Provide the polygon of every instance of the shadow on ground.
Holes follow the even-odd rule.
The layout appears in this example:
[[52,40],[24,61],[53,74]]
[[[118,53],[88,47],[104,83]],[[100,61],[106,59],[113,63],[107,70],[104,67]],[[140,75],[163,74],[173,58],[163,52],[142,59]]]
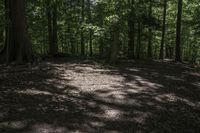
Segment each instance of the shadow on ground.
[[172,63],[162,62],[136,62],[128,63],[124,62],[116,67],[107,66],[88,61],[84,62],[74,62],[64,63],[64,61],[58,61],[54,62],[48,62],[37,65],[11,66],[0,66],[0,132],[3,133],[94,133],[98,132],[113,133],[198,133],[200,129],[200,74],[189,67]]

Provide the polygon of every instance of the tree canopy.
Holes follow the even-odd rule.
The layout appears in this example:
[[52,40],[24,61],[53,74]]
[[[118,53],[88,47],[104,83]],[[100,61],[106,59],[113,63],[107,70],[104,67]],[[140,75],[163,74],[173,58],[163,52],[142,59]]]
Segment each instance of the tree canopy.
[[[50,55],[55,56],[61,54],[63,55],[74,56],[97,57],[107,59],[114,63],[119,58],[142,59],[165,59],[176,59],[179,61],[187,61],[193,63],[200,63],[200,38],[200,21],[198,0],[133,0],[68,0],[32,0],[24,2],[25,12],[28,34],[35,55],[44,56]],[[4,54],[3,50],[6,45],[8,37],[8,29],[11,27],[10,18],[6,19],[6,17],[12,10],[6,7],[6,1],[0,1],[0,16],[2,20],[0,23],[0,49]],[[22,0],[17,0],[16,3],[21,1]]]

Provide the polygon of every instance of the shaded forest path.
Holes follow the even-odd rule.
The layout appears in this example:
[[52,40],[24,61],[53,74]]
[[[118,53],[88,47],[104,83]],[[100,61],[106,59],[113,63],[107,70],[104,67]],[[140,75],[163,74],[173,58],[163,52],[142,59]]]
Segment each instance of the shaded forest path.
[[64,60],[45,62],[38,65],[8,66],[0,65],[0,132],[3,133],[97,133],[160,133],[198,133],[200,129],[200,73],[187,66],[164,62],[135,62],[129,63],[123,62],[116,67],[108,66],[90,61],[71,61],[66,64]]

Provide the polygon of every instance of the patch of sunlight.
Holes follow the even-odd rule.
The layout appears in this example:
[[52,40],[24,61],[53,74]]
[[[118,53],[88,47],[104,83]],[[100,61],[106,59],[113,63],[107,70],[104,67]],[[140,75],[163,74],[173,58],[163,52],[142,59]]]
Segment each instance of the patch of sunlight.
[[163,86],[163,85],[151,82],[146,79],[143,78],[139,76],[134,76],[136,80],[137,81],[144,87],[156,89],[162,88]]
[[165,103],[166,102],[177,102],[177,97],[173,94],[163,94],[161,95],[155,96],[155,98],[157,101]]
[[8,121],[10,122],[4,122],[0,123],[0,128],[4,127],[5,128],[19,129],[22,129],[26,127],[26,122],[20,121],[10,121],[12,122]]
[[128,97],[127,98],[127,93],[125,92],[117,91],[113,91],[115,92],[111,92],[107,94],[108,93],[104,94],[100,94],[100,96],[98,93],[98,97],[95,98],[101,101],[105,101],[104,102],[112,104],[115,103],[113,104],[124,105],[132,105],[140,107],[141,105],[139,101],[138,103],[138,100]]
[[52,96],[53,94],[47,91],[43,91],[37,90],[33,88],[34,89],[29,89],[17,92],[21,94],[32,95],[41,95]]
[[105,125],[103,122],[93,121],[89,123],[91,124],[90,125],[93,127],[104,127]]
[[103,105],[105,106],[101,106],[101,109],[104,111],[103,114],[100,115],[100,117],[107,119],[113,120],[120,119],[122,114],[122,112],[120,110],[111,108],[107,106]]
[[128,90],[124,90],[128,93],[138,93],[143,90],[141,89],[126,89]]
[[98,103],[94,102],[91,101],[87,103],[88,105],[88,106],[92,107],[96,107],[98,105],[96,104]]
[[113,97],[116,99],[121,100],[125,99],[125,96],[121,94],[115,94]]
[[127,70],[130,70],[128,71],[135,72],[139,72],[140,70],[133,68],[131,68]]
[[64,127],[56,127],[58,126],[55,127],[54,125],[46,124],[36,124],[32,126],[32,133],[67,133],[67,129]]
[[200,82],[195,82],[197,83],[193,83],[194,86],[200,87]]
[[[121,91],[109,89],[105,90],[105,93],[100,93],[96,92],[96,94],[98,97],[105,98],[120,99],[124,99],[126,94],[126,93]],[[110,86],[109,88],[111,88]]]
[[177,96],[174,94],[162,94],[164,95],[159,95],[154,98],[157,100],[157,101],[165,103],[166,102],[181,102],[189,106],[199,108],[200,106],[200,102],[195,102],[188,99]]
[[171,76],[167,75],[163,77],[167,78],[168,80],[181,81],[185,81],[182,79],[178,78],[174,76]]
[[184,98],[178,97],[177,99],[182,102],[189,106],[199,108],[200,106],[200,102],[193,102],[189,100]]
[[109,110],[105,110],[104,116],[109,119],[119,119],[121,115],[121,111],[114,109],[107,109]]

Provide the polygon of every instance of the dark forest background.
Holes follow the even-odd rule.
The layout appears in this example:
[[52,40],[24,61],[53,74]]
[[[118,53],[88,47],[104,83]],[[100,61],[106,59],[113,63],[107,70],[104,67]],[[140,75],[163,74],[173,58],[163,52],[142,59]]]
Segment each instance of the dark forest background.
[[54,56],[93,57],[105,59],[112,63],[116,62],[116,60],[120,58],[131,59],[174,59],[177,61],[186,61],[195,64],[200,64],[200,31],[200,19],[199,0],[50,0],[14,0],[2,0],[0,3],[0,41],[1,61],[6,61],[10,62],[15,61],[22,62],[31,60],[38,57]]

